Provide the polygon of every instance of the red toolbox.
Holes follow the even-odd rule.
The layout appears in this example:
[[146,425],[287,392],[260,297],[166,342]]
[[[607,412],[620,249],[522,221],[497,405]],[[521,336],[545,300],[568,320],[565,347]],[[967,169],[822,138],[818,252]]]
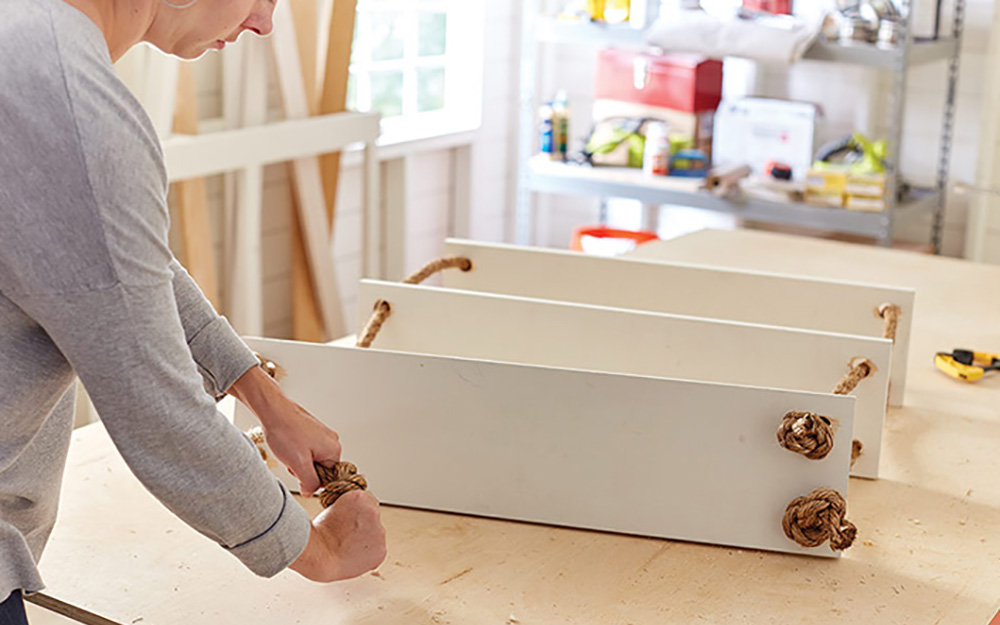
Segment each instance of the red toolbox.
[[792,14],[792,0],[743,0],[743,8],[748,10],[776,14]]
[[721,101],[723,65],[721,61],[708,59],[702,56],[683,54],[658,55],[613,49],[604,49],[599,52],[595,80],[595,98],[621,101],[672,109],[680,112],[695,113],[715,110]]

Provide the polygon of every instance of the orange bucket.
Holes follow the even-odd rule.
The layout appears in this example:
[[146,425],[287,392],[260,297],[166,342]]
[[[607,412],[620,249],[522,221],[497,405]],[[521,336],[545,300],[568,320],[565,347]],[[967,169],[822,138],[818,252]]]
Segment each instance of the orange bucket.
[[[611,228],[603,226],[585,226],[574,229],[570,245],[570,250],[574,251],[607,255],[614,255],[624,253],[642,244],[659,239],[655,233],[647,231],[634,231]],[[594,249],[585,249],[588,247],[599,247],[605,250],[614,250],[610,253],[598,251]],[[594,240],[597,245],[588,246],[584,243],[587,239]]]

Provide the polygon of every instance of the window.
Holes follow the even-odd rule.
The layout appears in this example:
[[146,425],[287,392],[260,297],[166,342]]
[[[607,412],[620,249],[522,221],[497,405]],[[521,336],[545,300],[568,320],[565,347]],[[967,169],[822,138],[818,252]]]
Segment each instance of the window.
[[382,114],[383,143],[388,143],[473,129],[480,124],[482,103],[482,59],[483,3],[472,0],[358,0],[355,35],[352,52],[348,93],[348,107],[360,111],[375,110]]

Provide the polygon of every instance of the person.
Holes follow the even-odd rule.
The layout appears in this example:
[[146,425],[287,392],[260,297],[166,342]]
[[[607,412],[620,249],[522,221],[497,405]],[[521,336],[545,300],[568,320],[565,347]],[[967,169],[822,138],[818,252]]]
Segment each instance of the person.
[[21,593],[43,589],[36,565],[54,523],[73,419],[75,375],[84,383],[110,436],[133,473],[167,508],[264,577],[291,568],[309,579],[326,582],[359,575],[378,566],[385,557],[385,536],[376,499],[366,492],[350,492],[312,521],[264,465],[252,443],[218,412],[214,402],[229,393],[257,414],[271,450],[297,477],[306,496],[320,487],[312,462],[330,465],[341,458],[338,435],[282,394],[226,320],[215,312],[168,248],[167,183],[160,144],[147,116],[111,67],[132,46],[142,41],[187,60],[234,42],[244,32],[268,36],[274,6],[270,0],[5,0],[0,32],[0,142],[0,416],[0,600],[0,622],[24,622]]

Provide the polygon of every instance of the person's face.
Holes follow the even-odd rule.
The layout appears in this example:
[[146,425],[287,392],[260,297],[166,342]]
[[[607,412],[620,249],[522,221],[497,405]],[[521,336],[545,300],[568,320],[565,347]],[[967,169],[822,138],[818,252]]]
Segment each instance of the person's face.
[[[272,30],[272,16],[276,0],[201,0],[187,9],[174,9],[163,5],[157,18],[162,20],[162,28],[156,29],[156,34],[149,41],[165,52],[186,59],[194,59],[213,49],[221,49],[228,43],[233,43],[245,31],[251,31],[260,36],[267,36]],[[166,0],[169,5],[183,5],[188,0]]]

